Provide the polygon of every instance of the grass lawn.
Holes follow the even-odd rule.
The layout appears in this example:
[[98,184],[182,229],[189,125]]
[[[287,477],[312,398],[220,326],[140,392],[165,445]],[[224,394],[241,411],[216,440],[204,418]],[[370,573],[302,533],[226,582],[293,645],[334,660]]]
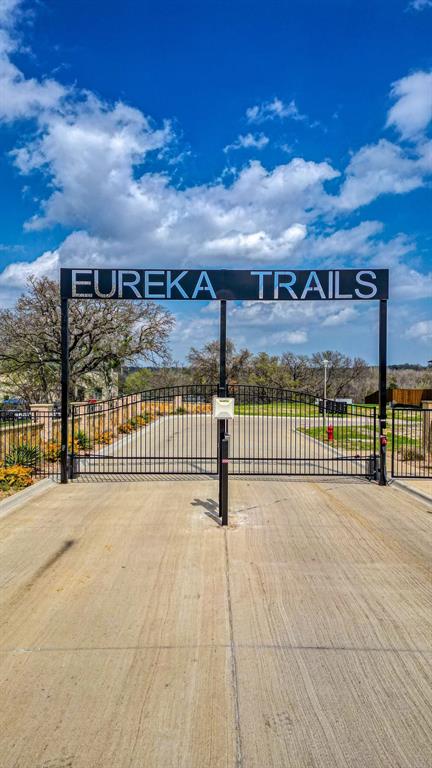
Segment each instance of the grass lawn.
[[[349,449],[354,452],[373,451],[373,428],[366,426],[352,426],[344,424],[340,426],[334,425],[334,439],[331,445],[335,448]],[[391,450],[394,443],[397,450],[408,446],[420,449],[420,439],[410,438],[388,431],[387,436],[388,440],[387,449]],[[315,427],[300,427],[299,431],[323,442],[327,443],[327,433],[323,426],[317,426]],[[375,451],[378,452],[378,442]]]
[[[412,421],[420,421],[422,417],[421,411],[412,410],[408,409],[395,409],[395,420]],[[354,405],[364,408],[368,408],[375,409],[378,413],[378,404],[373,404],[357,403]],[[391,422],[393,409],[387,406],[386,413],[387,421]]]
[[281,416],[298,416],[319,415],[318,406],[306,403],[286,402],[274,402],[270,403],[251,403],[235,404],[235,414],[240,415],[258,415]]
[[21,420],[15,420],[17,421],[9,420],[0,420],[0,430],[10,428],[17,428],[23,426],[30,425],[34,423],[31,419],[25,419]]
[[[318,406],[310,403],[294,402],[282,402],[264,403],[249,403],[235,404],[235,415],[259,415],[280,416],[297,417],[318,416],[320,415]],[[367,409],[378,411],[378,405],[372,404],[357,403],[352,406],[352,410],[349,406],[345,418],[353,417],[367,414]],[[421,412],[403,411],[395,411],[395,423],[420,422],[422,417]],[[386,415],[389,426],[392,420],[392,408],[387,408]],[[327,413],[328,419],[337,420],[342,415]]]

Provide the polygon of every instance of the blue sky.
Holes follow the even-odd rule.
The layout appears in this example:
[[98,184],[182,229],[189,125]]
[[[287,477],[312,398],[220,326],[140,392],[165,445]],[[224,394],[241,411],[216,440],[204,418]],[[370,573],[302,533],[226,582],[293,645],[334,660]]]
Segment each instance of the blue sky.
[[[59,265],[151,267],[164,266],[270,268],[387,267],[391,270],[390,361],[424,362],[432,357],[432,139],[432,0],[325,0],[199,2],[194,0],[165,2],[89,0],[0,1],[0,169],[1,173],[0,304],[9,306],[22,291],[28,274],[56,275]],[[244,303],[230,306],[229,329],[234,340],[255,350],[308,352],[333,348],[377,362],[376,305],[330,303],[297,305]],[[217,306],[170,303],[178,319],[172,345],[173,356],[181,361],[190,345],[200,345],[217,334]]]

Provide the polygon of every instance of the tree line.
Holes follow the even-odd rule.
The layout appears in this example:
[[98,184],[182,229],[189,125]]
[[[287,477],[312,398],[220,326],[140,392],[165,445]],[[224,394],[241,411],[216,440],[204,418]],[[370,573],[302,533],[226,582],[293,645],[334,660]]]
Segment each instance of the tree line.
[[[329,398],[348,397],[361,401],[370,382],[370,369],[367,363],[359,357],[351,358],[337,351],[318,352],[311,355],[301,355],[288,351],[278,355],[273,355],[263,352],[256,354],[247,349],[237,350],[233,342],[228,339],[226,362],[228,384],[245,384],[303,391],[319,396],[323,393],[324,358],[328,361],[327,370],[327,393]],[[188,364],[184,366],[171,366],[156,370],[145,368],[130,373],[124,380],[123,391],[127,394],[148,388],[191,383],[198,384],[207,384],[219,382],[219,342],[211,341],[200,348],[192,347],[187,357]]]

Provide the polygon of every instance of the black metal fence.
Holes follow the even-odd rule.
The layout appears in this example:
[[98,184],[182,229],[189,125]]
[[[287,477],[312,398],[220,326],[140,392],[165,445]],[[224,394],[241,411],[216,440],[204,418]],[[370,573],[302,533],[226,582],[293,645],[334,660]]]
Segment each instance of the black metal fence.
[[[71,424],[71,476],[89,474],[215,474],[217,470],[217,445],[218,427],[212,416],[212,397],[218,393],[218,385],[186,385],[176,387],[162,388],[101,402],[73,406]],[[228,388],[228,395],[235,398],[235,419],[227,425],[230,436],[230,473],[261,475],[351,475],[372,478],[377,474],[377,434],[375,408],[343,404],[343,408],[328,408],[330,401],[324,402],[308,394],[260,386],[235,385]]]
[[375,478],[377,474],[377,429],[375,409],[366,406],[352,405],[329,400],[324,401],[309,394],[285,389],[257,386],[238,385],[229,387],[229,395],[235,398],[236,416],[229,428],[231,434],[230,447],[231,473],[236,474],[288,475],[348,475]]
[[74,405],[72,411],[71,476],[87,474],[212,474],[217,472],[217,426],[212,417],[212,399],[218,390],[217,385],[186,385],[149,390],[136,394],[91,404]]
[[16,466],[29,468],[33,477],[51,477],[55,478],[59,477],[60,461],[60,421],[57,414],[50,410],[21,411],[0,410],[0,467],[9,467]]
[[396,478],[407,478],[432,479],[432,410],[402,407],[392,409],[391,428],[389,438],[391,453],[391,475]]

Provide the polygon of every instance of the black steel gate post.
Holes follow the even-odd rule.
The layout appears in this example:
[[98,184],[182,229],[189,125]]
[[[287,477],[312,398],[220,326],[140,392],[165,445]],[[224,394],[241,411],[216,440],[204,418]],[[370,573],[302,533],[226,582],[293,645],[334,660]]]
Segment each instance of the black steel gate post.
[[379,303],[379,442],[380,460],[379,485],[387,485],[386,464],[386,446],[387,442],[386,419],[387,395],[387,300],[381,299]]
[[76,461],[74,445],[75,445],[75,409],[72,403],[71,422],[71,447],[69,467],[69,477],[71,480],[74,479],[75,473],[75,467]]
[[[228,515],[227,511],[228,495],[228,439],[226,435],[226,420],[219,420],[218,448],[218,468],[219,490],[219,516],[222,520],[222,525],[226,525]],[[226,367],[227,310],[226,300],[221,300],[220,305],[220,328],[219,351],[219,396],[224,398],[227,394]]]
[[61,483],[64,484],[68,482],[68,434],[69,388],[69,343],[68,320],[68,299],[61,298],[61,455],[60,459],[61,465]]
[[226,333],[227,327],[227,313],[226,300],[221,300],[220,305],[220,359],[219,382],[219,394],[222,398],[227,395],[226,366],[226,341],[227,337]]
[[226,435],[220,441],[219,451],[220,455],[220,468],[219,491],[219,516],[221,520],[222,527],[228,525],[228,485],[229,439]]

